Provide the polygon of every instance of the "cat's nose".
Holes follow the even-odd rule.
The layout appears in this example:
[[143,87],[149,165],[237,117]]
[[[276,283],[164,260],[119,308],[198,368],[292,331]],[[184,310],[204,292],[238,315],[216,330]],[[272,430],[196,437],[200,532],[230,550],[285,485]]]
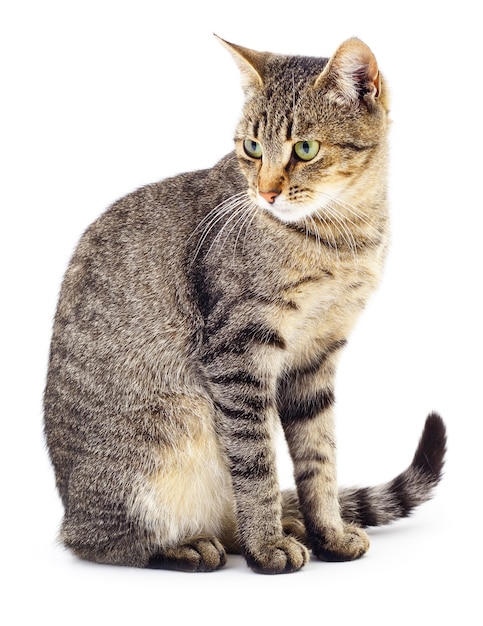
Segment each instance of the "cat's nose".
[[275,199],[280,193],[280,191],[276,190],[270,190],[272,191],[265,192],[259,191],[259,195],[265,199],[265,200],[271,204],[273,204],[275,200]]

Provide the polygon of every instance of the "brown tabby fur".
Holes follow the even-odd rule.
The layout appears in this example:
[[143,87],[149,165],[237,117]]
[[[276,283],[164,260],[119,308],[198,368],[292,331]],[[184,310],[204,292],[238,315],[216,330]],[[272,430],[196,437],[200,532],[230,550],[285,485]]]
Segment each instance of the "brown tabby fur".
[[[225,550],[240,550],[253,570],[269,574],[296,571],[306,563],[310,552],[324,560],[356,559],[365,553],[370,543],[361,526],[386,523],[403,516],[429,497],[440,476],[445,448],[444,426],[437,414],[429,417],[412,465],[394,480],[380,487],[338,492],[333,417],[336,361],[365,302],[378,283],[388,242],[386,189],[388,106],[386,89],[371,50],[357,38],[343,43],[331,59],[283,56],[257,52],[223,42],[240,67],[247,100],[236,133],[236,150],[210,169],[186,174],[145,187],[116,202],[83,235],[65,276],[56,313],[45,397],[45,433],[65,511],[60,540],[81,557],[101,563],[211,571],[225,563]],[[293,462],[297,491],[280,494],[276,473],[274,430],[281,422]],[[294,152],[297,142],[320,142],[318,154],[305,162]],[[247,154],[245,140],[261,147],[261,158]]]

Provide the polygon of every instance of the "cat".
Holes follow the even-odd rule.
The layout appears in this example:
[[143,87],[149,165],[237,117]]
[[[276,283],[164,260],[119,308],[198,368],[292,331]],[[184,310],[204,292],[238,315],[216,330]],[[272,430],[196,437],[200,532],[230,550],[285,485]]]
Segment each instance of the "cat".
[[[99,563],[207,572],[224,565],[227,552],[240,552],[255,572],[273,574],[298,571],[309,560],[309,551],[320,560],[339,561],[361,558],[370,545],[364,527],[385,524],[405,516],[431,496],[442,475],[446,443],[445,425],[437,413],[429,415],[412,464],[394,480],[373,488],[337,489],[334,426],[334,379],[338,359],[356,319],[379,280],[388,244],[387,172],[388,94],[373,52],[358,38],[346,40],[329,59],[262,53],[220,40],[239,66],[246,100],[235,138],[235,150],[210,169],[184,174],[142,188],[115,202],[82,236],[64,277],[54,322],[44,400],[45,436],[64,510],[59,540],[81,558]],[[292,458],[296,489],[280,492],[276,469],[275,434],[280,423]]]

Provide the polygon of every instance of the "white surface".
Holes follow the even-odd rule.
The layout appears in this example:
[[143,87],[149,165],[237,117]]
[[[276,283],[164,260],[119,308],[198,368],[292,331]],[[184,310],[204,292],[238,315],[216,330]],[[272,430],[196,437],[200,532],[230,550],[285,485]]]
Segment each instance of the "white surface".
[[[310,623],[405,624],[446,623],[475,624],[482,618],[475,573],[482,559],[480,520],[481,468],[479,454],[482,415],[481,388],[481,142],[480,19],[475,3],[367,2],[232,2],[60,1],[5,2],[0,6],[1,115],[2,363],[2,568],[4,579],[0,612],[10,616],[2,623],[97,624],[163,623],[234,624]],[[251,573],[239,557],[230,557],[227,568],[209,576],[103,567],[80,562],[54,544],[61,511],[42,437],[41,404],[52,319],[61,278],[80,233],[110,202],[139,186],[178,172],[211,165],[229,149],[242,98],[236,66],[210,33],[246,46],[280,52],[328,56],[346,38],[357,34],[373,49],[392,90],[392,176],[393,243],[382,285],[363,316],[342,360],[337,389],[340,481],[345,484],[368,484],[388,480],[409,463],[428,410],[439,410],[449,426],[449,449],[446,475],[435,498],[408,520],[371,533],[372,549],[361,561],[343,564],[311,563],[298,574],[266,578]],[[289,480],[289,466],[282,463],[282,481]]]

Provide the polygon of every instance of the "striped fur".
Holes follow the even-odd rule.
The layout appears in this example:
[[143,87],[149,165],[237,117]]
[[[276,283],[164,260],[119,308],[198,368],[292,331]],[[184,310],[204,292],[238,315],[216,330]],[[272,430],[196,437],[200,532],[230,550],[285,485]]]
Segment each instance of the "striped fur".
[[[419,444],[409,467],[391,481],[377,486],[365,488],[343,488],[338,491],[342,518],[348,524],[354,524],[360,527],[370,527],[386,525],[410,515],[414,509],[428,500],[441,479],[446,445],[446,430],[443,422],[438,414],[433,413],[428,416]],[[307,540],[300,512],[300,506],[296,491],[288,490],[283,493],[283,513],[286,526],[305,541]]]
[[[440,478],[445,446],[444,426],[436,415],[430,417],[411,467],[383,487],[340,491],[337,484],[334,424],[334,400],[337,359],[363,306],[377,285],[387,248],[386,149],[388,98],[372,52],[356,39],[343,43],[331,59],[292,57],[257,52],[224,42],[240,68],[247,100],[235,136],[235,150],[211,169],[185,174],[143,188],[114,203],[82,236],[64,278],[55,319],[45,395],[45,434],[65,512],[59,538],[80,557],[101,563],[209,571],[224,565],[226,550],[241,551],[255,572],[280,573],[300,570],[312,553],[327,561],[359,558],[370,545],[362,526],[387,523],[405,515],[428,498]],[[281,495],[277,479],[274,431],[282,424],[294,465],[295,491]]]

